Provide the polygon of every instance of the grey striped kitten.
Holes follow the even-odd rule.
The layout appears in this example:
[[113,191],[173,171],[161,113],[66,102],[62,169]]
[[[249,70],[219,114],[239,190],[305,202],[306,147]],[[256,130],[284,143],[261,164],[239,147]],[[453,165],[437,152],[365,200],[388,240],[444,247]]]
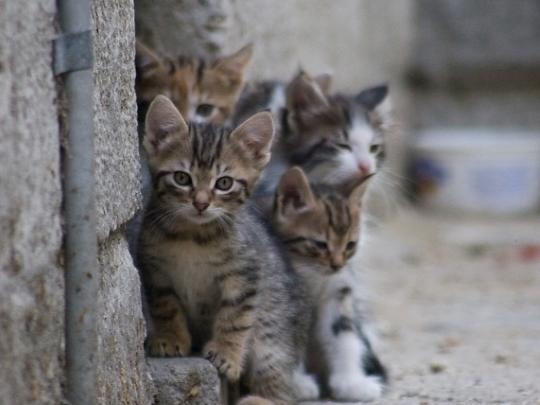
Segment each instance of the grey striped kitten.
[[273,404],[284,405],[293,403],[292,376],[309,319],[306,315],[304,290],[268,230],[246,202],[270,157],[269,152],[274,130],[271,114],[264,112],[254,115],[234,130],[211,124],[187,124],[169,99],[159,95],[150,106],[146,119],[145,148],[154,188],[144,219],[138,245],[138,263],[147,298],[152,330],[147,339],[147,351],[152,356],[185,356],[199,352],[213,363],[220,373],[232,382],[240,381],[250,395],[240,400],[241,405]]
[[351,401],[369,401],[380,397],[387,381],[386,370],[374,352],[371,342],[372,333],[364,296],[355,268],[354,259],[359,243],[361,221],[361,202],[371,176],[367,178],[357,175],[333,186],[322,184],[310,184],[302,169],[294,166],[283,175],[277,189],[271,221],[286,247],[295,269],[301,276],[308,288],[314,317],[309,336],[305,367],[301,371],[315,374],[317,381],[295,378],[295,386],[298,398],[315,400],[321,394],[338,400]]

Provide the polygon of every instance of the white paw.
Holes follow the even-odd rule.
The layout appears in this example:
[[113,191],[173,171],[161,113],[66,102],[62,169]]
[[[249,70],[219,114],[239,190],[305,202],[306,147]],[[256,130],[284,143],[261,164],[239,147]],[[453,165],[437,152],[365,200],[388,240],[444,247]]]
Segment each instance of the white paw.
[[308,374],[295,371],[293,375],[293,383],[295,392],[295,396],[297,400],[311,400],[319,398],[319,388],[313,376]]
[[329,385],[331,392],[332,399],[355,401],[373,401],[379,398],[382,394],[383,390],[383,386],[377,377],[366,376],[362,374],[334,374],[330,376]]

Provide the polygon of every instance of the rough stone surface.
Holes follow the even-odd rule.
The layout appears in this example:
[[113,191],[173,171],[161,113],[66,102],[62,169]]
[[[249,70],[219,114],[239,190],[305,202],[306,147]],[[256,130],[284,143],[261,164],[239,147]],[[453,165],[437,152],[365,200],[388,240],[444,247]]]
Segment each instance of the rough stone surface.
[[96,189],[98,220],[99,260],[101,275],[99,294],[99,334],[97,371],[100,404],[148,404],[152,402],[152,386],[145,368],[143,344],[146,333],[142,312],[140,282],[123,236],[124,224],[133,217],[140,204],[139,158],[134,85],[134,12],[132,0],[102,0],[93,2],[94,47],[95,53],[94,80],[96,172]]
[[100,240],[106,238],[110,232],[117,229],[131,218],[140,206],[139,156],[134,85],[134,13],[132,0],[102,0],[93,2],[94,45],[95,55],[94,78],[95,91],[94,95],[95,111],[94,123],[96,132],[95,147],[97,159],[96,166],[96,190],[98,221],[98,235]]
[[220,381],[216,369],[207,360],[196,358],[148,358],[149,366],[156,388],[156,395],[157,403],[161,405],[186,404],[187,405],[215,405],[220,403],[219,395]]
[[147,373],[143,350],[143,344],[146,331],[142,311],[139,276],[127,248],[127,244],[120,231],[113,234],[100,244],[99,258],[101,273],[99,296],[99,308],[98,381],[101,404],[151,404],[153,396],[153,387]]
[[0,228],[0,379],[0,403],[13,405],[37,403],[42,404],[60,404],[63,399],[62,387],[64,379],[63,362],[64,292],[62,267],[60,263],[62,242],[60,213],[61,199],[59,141],[55,83],[51,66],[51,40],[55,37],[54,22],[57,4],[52,0],[1,1],[0,4],[0,115]]

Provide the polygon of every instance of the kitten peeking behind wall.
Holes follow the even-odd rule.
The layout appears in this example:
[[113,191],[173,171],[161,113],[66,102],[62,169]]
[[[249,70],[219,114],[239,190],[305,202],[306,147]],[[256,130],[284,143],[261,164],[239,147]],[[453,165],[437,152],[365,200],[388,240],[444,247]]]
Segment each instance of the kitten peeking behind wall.
[[210,60],[189,56],[180,56],[175,59],[160,56],[137,39],[135,60],[136,72],[136,81],[135,86],[139,111],[140,123],[144,119],[148,106],[157,95],[164,95],[168,97],[187,121],[224,123],[231,118],[238,98],[244,86],[246,75],[253,53],[253,47],[250,43],[234,53]]
[[308,319],[304,291],[277,244],[259,218],[252,213],[246,202],[270,157],[269,153],[274,131],[271,113],[257,113],[235,129],[209,124],[186,123],[171,101],[159,95],[151,105],[147,114],[144,144],[153,184],[153,192],[145,213],[138,245],[138,264],[146,295],[152,326],[147,342],[147,352],[154,356],[186,356],[200,351],[230,381],[240,381],[250,395],[240,400],[241,405],[273,404],[288,405],[293,403],[292,375],[304,342]]

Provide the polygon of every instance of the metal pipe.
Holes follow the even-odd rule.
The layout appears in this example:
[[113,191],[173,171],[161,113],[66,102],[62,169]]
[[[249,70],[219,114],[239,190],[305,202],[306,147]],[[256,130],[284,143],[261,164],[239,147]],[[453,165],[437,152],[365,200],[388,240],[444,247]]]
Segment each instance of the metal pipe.
[[[98,403],[97,371],[96,373],[98,343],[97,324],[97,308],[99,282],[98,247],[96,228],[96,209],[94,168],[95,164],[94,151],[93,77],[91,66],[81,70],[69,71],[64,74],[64,86],[68,109],[67,124],[67,146],[63,159],[63,185],[66,227],[65,228],[65,253],[66,257],[65,280],[65,297],[66,303],[65,320],[67,391],[67,399],[71,405],[94,405]],[[63,34],[91,33],[91,0],[58,0],[59,19]],[[88,52],[92,53],[91,40]]]

